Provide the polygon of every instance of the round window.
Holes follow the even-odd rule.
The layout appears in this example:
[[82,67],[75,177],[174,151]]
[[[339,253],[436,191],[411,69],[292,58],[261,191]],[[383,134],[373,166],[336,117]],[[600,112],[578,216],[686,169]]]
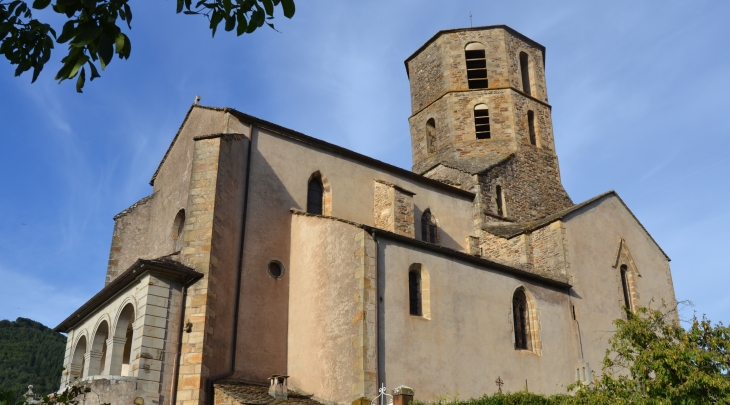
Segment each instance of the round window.
[[275,278],[281,278],[284,274],[284,268],[282,264],[277,261],[271,261],[268,266],[268,271],[271,276]]

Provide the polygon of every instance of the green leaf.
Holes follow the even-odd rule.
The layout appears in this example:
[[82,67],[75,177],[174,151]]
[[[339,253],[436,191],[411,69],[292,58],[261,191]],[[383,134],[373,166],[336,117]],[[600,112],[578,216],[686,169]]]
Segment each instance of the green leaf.
[[183,11],[184,0],[177,0],[177,6],[176,13],[179,13]]
[[82,68],[76,84],[76,90],[78,93],[82,93],[82,89],[85,83],[85,70],[86,69]]
[[273,16],[274,12],[274,5],[272,1],[273,0],[262,0],[262,2],[264,6],[266,14],[270,16]]
[[236,20],[234,16],[232,16],[226,15],[225,18],[226,22],[225,25],[225,29],[226,31],[230,31],[234,29],[235,28]]
[[88,24],[80,29],[80,32],[76,35],[74,39],[70,44],[71,46],[80,47],[85,46],[96,40],[102,32],[103,28],[99,26]]
[[236,15],[238,24],[237,29],[237,36],[239,36],[246,32],[247,26],[247,20],[245,14],[242,10],[239,9],[239,11]]
[[65,23],[62,29],[61,35],[57,38],[57,42],[60,43],[64,43],[74,37],[74,34],[76,21],[72,20]]
[[116,37],[115,40],[116,53],[121,55],[122,52],[125,45],[125,40],[126,36],[123,33],[119,32]]
[[[100,36],[97,46],[97,51],[100,57],[101,61],[101,66],[103,71],[111,61],[114,53],[114,48],[113,50],[114,43],[111,38],[104,33],[103,32]],[[93,81],[93,74],[92,79]]]
[[210,27],[212,31],[212,35],[214,38],[217,28],[218,24],[220,23],[224,15],[223,13],[219,11],[215,11],[212,16],[210,22]]
[[281,0],[282,6],[284,11],[284,15],[288,18],[292,18],[294,16],[295,12],[295,7],[294,0]]
[[92,81],[96,78],[101,76],[100,75],[96,67],[92,62],[88,62],[88,66],[90,67],[91,73],[90,81]]
[[132,13],[130,6],[126,3],[125,3],[123,7],[126,14],[126,21],[129,29],[131,29]]
[[45,9],[50,4],[51,0],[35,0],[33,3],[32,7],[36,9]]

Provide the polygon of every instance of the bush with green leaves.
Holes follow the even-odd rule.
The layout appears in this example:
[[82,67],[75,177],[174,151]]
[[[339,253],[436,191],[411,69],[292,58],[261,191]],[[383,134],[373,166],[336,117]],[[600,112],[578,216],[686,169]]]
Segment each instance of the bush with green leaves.
[[663,306],[659,309],[639,308],[634,312],[626,311],[626,319],[615,320],[615,331],[610,339],[600,374],[594,376],[594,383],[587,385],[577,381],[568,387],[569,394],[544,395],[522,392],[489,395],[464,401],[456,399],[438,399],[433,403],[440,405],[551,405],[634,404],[658,405],[663,404],[730,404],[730,329],[721,323],[714,325],[705,317],[693,316],[686,329],[679,324],[676,309]]

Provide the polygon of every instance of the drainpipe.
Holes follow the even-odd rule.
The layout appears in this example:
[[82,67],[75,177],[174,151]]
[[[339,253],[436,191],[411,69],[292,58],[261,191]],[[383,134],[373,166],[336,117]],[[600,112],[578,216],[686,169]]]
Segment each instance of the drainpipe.
[[381,360],[384,358],[384,338],[381,338],[380,333],[383,320],[381,312],[382,292],[380,280],[380,273],[378,257],[379,257],[379,243],[377,238],[375,229],[372,229],[370,234],[375,244],[375,256],[376,282],[376,317],[377,321],[375,327],[377,339],[376,355],[377,361],[377,383],[376,387],[380,387],[385,381],[384,361]]
[[238,324],[242,275],[242,270],[246,224],[248,203],[249,195],[252,152],[254,148],[255,136],[255,127],[252,123],[249,127],[251,139],[247,155],[246,181],[243,198],[244,203],[240,228],[241,237],[236,270],[237,271],[236,290],[234,297],[234,309],[232,322],[231,345],[231,350],[229,364],[229,371],[215,376],[209,377],[206,382],[206,404],[213,405],[214,383],[230,376],[234,374],[236,357]]

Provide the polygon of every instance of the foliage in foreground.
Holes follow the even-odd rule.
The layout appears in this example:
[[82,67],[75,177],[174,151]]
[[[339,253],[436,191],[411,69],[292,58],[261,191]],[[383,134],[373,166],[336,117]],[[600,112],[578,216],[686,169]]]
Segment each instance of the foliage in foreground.
[[[128,59],[131,53],[131,41],[118,25],[125,25],[131,30],[132,11],[128,0],[56,0],[52,6],[51,0],[0,0],[0,51],[12,65],[16,65],[15,76],[33,69],[32,82],[36,79],[49,59],[55,42],[61,44],[68,43],[68,53],[62,60],[62,65],[55,78],[60,82],[77,76],[76,91],[81,93],[85,83],[87,66],[91,80],[100,76],[97,64],[103,71],[116,53],[120,59]],[[177,12],[192,15],[202,15],[208,19],[210,28],[214,37],[219,24],[223,21],[226,32],[236,29],[237,35],[251,33],[265,24],[273,28],[274,9],[280,5],[286,18],[291,18],[295,11],[294,0],[196,0],[195,4],[190,0],[177,0]],[[51,25],[33,17],[33,9],[40,10],[48,9],[50,5],[52,11],[63,16],[66,21],[59,34]]]
[[619,404],[730,404],[730,351],[730,329],[721,323],[714,325],[704,316],[700,319],[694,316],[687,329],[682,328],[677,321],[676,309],[668,311],[665,306],[659,310],[640,308],[634,313],[627,311],[627,318],[614,321],[616,331],[609,341],[600,376],[594,376],[593,384],[587,385],[576,382],[567,388],[573,395],[556,394],[551,396],[521,392],[489,395],[464,401],[456,399],[439,399],[433,403],[440,405],[556,405]]
[[[68,387],[62,392],[50,395],[44,395],[39,398],[28,398],[33,405],[77,405],[80,403],[84,403],[87,395],[96,395],[90,388],[75,384]],[[29,404],[24,397],[13,393],[13,391],[4,391],[0,390],[0,405],[27,405]],[[103,405],[109,405],[111,404],[105,403]]]
[[26,393],[28,385],[34,385],[34,391],[38,393],[48,393],[53,392],[59,388],[66,342],[66,337],[37,322],[24,318],[19,318],[14,322],[6,320],[0,321],[0,390],[11,390],[18,394]]

